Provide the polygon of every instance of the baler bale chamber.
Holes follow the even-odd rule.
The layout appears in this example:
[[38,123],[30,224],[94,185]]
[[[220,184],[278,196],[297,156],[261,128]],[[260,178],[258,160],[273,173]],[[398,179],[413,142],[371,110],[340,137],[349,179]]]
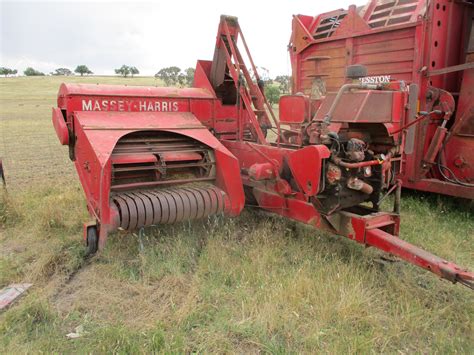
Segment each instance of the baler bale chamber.
[[[242,184],[237,160],[208,130],[214,122],[210,112],[215,112],[215,97],[203,89],[185,89],[151,88],[118,86],[62,84],[58,96],[58,108],[53,109],[53,123],[61,143],[69,146],[70,159],[74,161],[81,183],[86,195],[88,209],[95,222],[84,225],[84,234],[90,252],[95,252],[98,246],[103,246],[108,233],[118,229],[133,230],[152,225],[172,223],[196,219],[223,212],[230,215],[239,215],[244,203]],[[221,129],[218,121],[216,129]]]

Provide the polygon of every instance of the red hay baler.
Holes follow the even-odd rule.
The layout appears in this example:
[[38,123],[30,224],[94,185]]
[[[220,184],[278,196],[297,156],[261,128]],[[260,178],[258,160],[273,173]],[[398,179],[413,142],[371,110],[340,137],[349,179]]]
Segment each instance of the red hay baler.
[[[367,71],[359,74],[358,80],[363,83],[388,83],[392,81],[403,81],[410,86],[411,109],[404,126],[404,147],[400,169],[397,175],[403,182],[403,187],[466,198],[474,200],[474,6],[472,1],[432,0],[369,0],[365,6],[352,6],[314,16],[297,15],[293,17],[292,32],[289,48],[292,66],[292,91],[305,93],[316,103],[322,97],[331,100],[342,85],[349,79],[345,71],[346,67],[355,64],[365,65]],[[417,117],[417,112],[426,112],[421,117]]]
[[[337,95],[330,99],[321,98],[317,107],[310,97],[302,94],[283,97],[280,103],[281,124],[276,118],[262,90],[262,85],[236,17],[221,16],[213,61],[197,61],[193,88],[178,89],[170,88],[94,85],[61,85],[58,97],[58,107],[53,109],[53,123],[60,142],[68,146],[86,196],[88,209],[93,221],[84,225],[84,234],[89,254],[104,247],[108,234],[118,229],[135,230],[152,225],[171,223],[206,217],[221,212],[233,216],[238,215],[246,203],[289,218],[351,239],[367,246],[373,246],[417,265],[453,282],[459,282],[472,287],[473,273],[409,244],[398,237],[401,182],[394,178],[399,174],[405,141],[404,125],[413,109],[411,93],[401,80],[382,85],[356,82],[343,85]],[[380,204],[390,194],[394,194],[394,211],[381,211]],[[243,60],[245,54],[250,63],[246,65]],[[245,52],[238,50],[242,44]]]

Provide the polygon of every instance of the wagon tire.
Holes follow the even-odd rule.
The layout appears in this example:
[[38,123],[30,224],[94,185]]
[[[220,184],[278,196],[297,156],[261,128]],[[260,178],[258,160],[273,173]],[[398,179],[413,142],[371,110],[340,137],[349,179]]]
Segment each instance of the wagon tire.
[[86,244],[87,242],[86,249],[86,255],[87,257],[91,256],[97,252],[98,248],[98,232],[96,227],[89,227],[87,230],[87,237]]

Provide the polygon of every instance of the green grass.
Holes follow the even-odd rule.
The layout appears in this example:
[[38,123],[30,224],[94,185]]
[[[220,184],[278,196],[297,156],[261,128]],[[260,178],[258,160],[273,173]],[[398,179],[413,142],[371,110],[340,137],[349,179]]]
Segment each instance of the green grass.
[[[124,233],[111,234],[106,250],[93,258],[85,261],[81,242],[83,221],[88,219],[83,193],[67,155],[67,149],[60,146],[50,126],[50,107],[54,105],[56,91],[62,78],[40,78],[9,78],[0,80],[0,153],[5,159],[9,191],[0,193],[0,288],[12,282],[30,282],[35,284],[22,299],[0,315],[0,348],[2,353],[154,353],[159,352],[322,353],[470,353],[474,347],[473,330],[474,306],[472,292],[459,285],[453,285],[404,262],[379,263],[381,253],[293,222],[249,209],[238,218],[230,219],[219,216],[197,222],[146,229],[141,248],[137,235]],[[402,204],[402,237],[448,259],[473,269],[474,221],[472,203],[434,195],[404,193]],[[65,80],[141,84],[154,84],[154,78],[74,78]],[[80,325],[84,327],[85,333],[80,339],[68,340],[65,335]],[[22,141],[10,137],[23,134]],[[16,156],[24,156],[25,163]]]

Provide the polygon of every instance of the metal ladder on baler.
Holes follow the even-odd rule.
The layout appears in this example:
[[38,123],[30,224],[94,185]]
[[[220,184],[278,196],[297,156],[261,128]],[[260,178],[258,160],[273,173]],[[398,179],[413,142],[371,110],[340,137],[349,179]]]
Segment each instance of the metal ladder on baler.
[[[262,128],[276,128],[278,136],[277,141],[279,144],[280,134],[280,124],[276,118],[271,106],[258,84],[260,79],[246,42],[236,18],[224,16],[221,19],[221,28],[224,32],[219,34],[218,44],[225,50],[226,61],[229,73],[237,88],[240,99],[247,112],[256,135],[257,142],[261,144],[269,144],[263,132]],[[237,39],[239,34],[245,49],[246,54],[249,59],[256,82],[254,82],[240,51],[237,46]],[[244,132],[242,112],[239,112],[239,118],[238,136],[240,140],[244,140],[245,136]],[[229,26],[230,21],[235,33],[233,37],[232,35]],[[272,126],[268,116],[269,112],[275,126]],[[246,82],[243,82],[240,76],[241,71]]]

